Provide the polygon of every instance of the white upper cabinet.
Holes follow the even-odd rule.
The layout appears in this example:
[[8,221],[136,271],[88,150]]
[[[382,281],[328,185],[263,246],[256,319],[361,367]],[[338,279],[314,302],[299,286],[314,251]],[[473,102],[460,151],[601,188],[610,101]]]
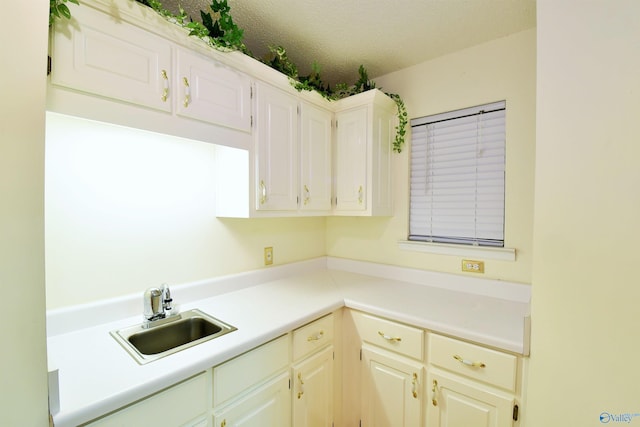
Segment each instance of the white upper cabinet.
[[295,92],[286,76],[241,52],[218,52],[202,41],[188,36],[186,30],[170,23],[148,7],[129,0],[84,0],[82,6],[70,4],[72,19],[56,21],[51,38],[51,74],[47,97],[47,109],[53,112],[211,143],[221,147],[217,152],[218,185],[216,215],[220,217],[258,217],[327,215],[388,216],[392,214],[391,173],[391,150],[395,129],[396,109],[394,101],[378,90],[373,90],[333,102],[328,101],[315,92]]
[[300,156],[300,176],[299,189],[301,202],[299,207],[303,211],[315,211],[330,213],[331,208],[332,186],[332,120],[333,116],[331,112],[307,102],[302,102],[300,109],[300,143],[299,148]]
[[256,210],[296,211],[298,204],[298,102],[297,98],[276,88],[261,82],[256,82],[256,131],[254,135],[257,171],[256,180]]
[[52,84],[88,93],[168,112],[172,109],[170,81],[172,73],[172,48],[171,44],[153,34],[122,21],[118,21],[89,7],[73,7],[73,20],[71,24],[65,21],[57,22],[52,40],[52,50],[53,66],[51,80]]
[[244,131],[251,132],[251,81],[248,76],[234,69],[216,61],[188,51],[179,47],[177,51],[176,96],[176,111],[178,115],[225,126]]
[[246,151],[218,147],[217,152],[218,186],[216,215],[223,217],[297,216],[331,215],[332,179],[332,125],[333,113],[314,102],[301,99],[293,93],[257,80],[255,86],[254,99],[255,105],[253,149]]
[[394,101],[378,90],[372,90],[339,101],[336,114],[335,179],[335,189],[336,201],[333,213],[340,215],[369,216],[392,216],[392,202],[391,157],[393,141],[395,134],[396,109]]

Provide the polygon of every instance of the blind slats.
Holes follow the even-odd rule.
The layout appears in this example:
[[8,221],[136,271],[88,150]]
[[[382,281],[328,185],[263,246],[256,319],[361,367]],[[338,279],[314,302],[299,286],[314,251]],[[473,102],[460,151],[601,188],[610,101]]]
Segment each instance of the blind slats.
[[503,246],[504,234],[505,103],[500,102],[461,111],[459,116],[452,112],[441,115],[412,120],[412,136],[409,239],[413,240],[497,246]]

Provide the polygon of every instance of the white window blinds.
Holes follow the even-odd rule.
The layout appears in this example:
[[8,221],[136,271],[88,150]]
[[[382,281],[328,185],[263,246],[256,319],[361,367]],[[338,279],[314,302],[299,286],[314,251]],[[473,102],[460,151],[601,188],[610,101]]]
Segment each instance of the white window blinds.
[[504,247],[505,127],[505,101],[412,120],[412,139],[410,193],[410,221],[409,240]]

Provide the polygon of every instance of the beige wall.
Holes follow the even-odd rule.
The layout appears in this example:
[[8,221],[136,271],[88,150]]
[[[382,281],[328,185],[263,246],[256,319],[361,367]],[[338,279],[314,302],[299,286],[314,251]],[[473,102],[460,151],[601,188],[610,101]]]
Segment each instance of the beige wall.
[[164,283],[179,284],[263,267],[263,247],[274,247],[274,265],[282,264],[325,255],[325,218],[261,219],[219,219],[215,217],[216,172],[213,145],[49,113],[47,122],[46,187],[46,233],[47,305],[50,309],[135,293],[142,293],[146,288]]
[[[634,0],[580,2],[579,8],[574,1],[538,0],[538,65],[536,174],[534,254],[532,297],[532,335],[529,396],[526,408],[530,426],[601,426],[600,413],[640,413],[640,368],[636,360],[640,349],[638,306],[640,295],[637,277],[640,206],[640,168],[637,163],[640,156],[640,35],[639,29],[640,3]],[[628,425],[640,423],[639,416]]]
[[44,112],[46,80],[47,31],[48,5],[44,0],[12,2],[10,9],[12,19],[5,19],[0,29],[0,56],[3,60],[0,82],[0,183],[0,293],[2,300],[2,321],[0,325],[1,348],[0,353],[0,426],[47,426],[47,365],[46,360],[43,216]]
[[[516,262],[485,260],[485,277],[530,283],[532,262],[533,191],[535,144],[535,74],[536,50],[535,30],[532,29],[429,61],[376,79],[377,86],[385,91],[400,94],[405,101],[410,119],[500,100],[507,100],[507,133],[505,246],[517,249]],[[390,218],[327,218],[327,251],[329,255],[460,274],[461,257],[400,251],[396,241],[408,238],[408,148],[400,155],[394,155],[394,216]]]

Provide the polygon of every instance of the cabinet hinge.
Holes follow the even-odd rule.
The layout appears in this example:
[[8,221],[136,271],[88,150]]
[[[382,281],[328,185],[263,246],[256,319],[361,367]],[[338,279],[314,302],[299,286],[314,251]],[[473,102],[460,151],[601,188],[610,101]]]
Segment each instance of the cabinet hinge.
[[362,361],[362,349],[360,349],[359,359]]
[[253,128],[253,115],[251,115],[250,118],[250,127]]
[[362,427],[362,422],[363,421],[359,420],[359,427]]
[[335,120],[335,127],[337,130],[338,126],[338,120]]
[[48,56],[47,59],[47,75],[50,75],[52,70],[52,60],[51,56]]
[[251,84],[250,89],[250,98],[253,99],[253,87]]
[[516,404],[513,409],[513,420],[516,421],[518,420],[519,410],[519,406]]
[[297,114],[300,115],[301,113],[300,105],[297,105]]
[[290,378],[288,383],[290,384],[288,386],[290,390],[291,388],[291,379]]

